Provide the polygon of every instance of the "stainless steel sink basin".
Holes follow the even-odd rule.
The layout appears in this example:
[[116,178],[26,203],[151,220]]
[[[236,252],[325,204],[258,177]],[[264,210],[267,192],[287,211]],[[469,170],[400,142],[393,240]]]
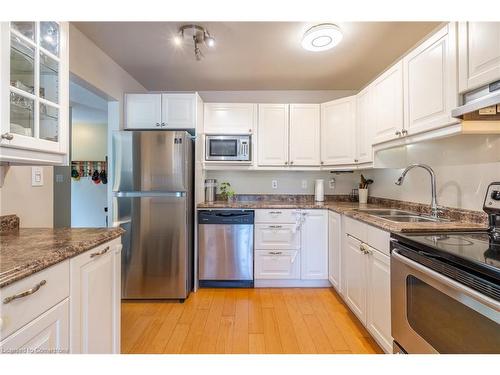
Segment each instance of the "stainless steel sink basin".
[[445,222],[450,220],[439,218],[435,218],[428,216],[408,211],[401,210],[395,209],[358,209],[358,212],[361,212],[395,222],[406,222],[410,223],[427,222]]
[[444,222],[449,220],[439,218],[435,218],[426,216],[410,215],[377,215],[380,217],[391,221],[398,222],[418,223],[419,222]]
[[377,216],[398,216],[402,215],[406,216],[411,215],[417,215],[412,212],[402,210],[394,209],[358,209],[359,212],[361,212]]

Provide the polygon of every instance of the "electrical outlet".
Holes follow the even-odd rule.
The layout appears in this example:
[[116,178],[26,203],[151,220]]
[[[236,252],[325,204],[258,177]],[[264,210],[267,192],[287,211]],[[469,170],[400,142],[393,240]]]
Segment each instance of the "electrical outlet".
[[32,167],[32,186],[42,186],[44,185],[43,178],[43,171],[42,167]]
[[278,184],[277,180],[272,180],[272,189],[276,189],[278,188]]
[[335,189],[335,182],[336,184],[335,178],[331,178],[329,181],[329,188],[331,189]]
[[56,181],[57,183],[61,183],[64,182],[64,176],[61,174],[56,174]]
[[302,189],[307,189],[308,183],[307,185],[307,180],[303,179],[305,180],[302,180],[301,185]]

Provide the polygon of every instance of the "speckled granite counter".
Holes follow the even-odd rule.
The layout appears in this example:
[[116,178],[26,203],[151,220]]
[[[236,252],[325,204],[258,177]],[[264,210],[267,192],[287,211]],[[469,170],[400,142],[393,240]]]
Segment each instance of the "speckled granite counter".
[[5,286],[66,259],[77,255],[122,235],[125,231],[120,228],[63,228],[59,229],[41,228],[26,229],[22,228],[0,233],[0,288]]
[[216,201],[212,203],[202,203],[197,205],[198,209],[220,209],[224,208],[245,209],[326,209],[345,215],[390,232],[415,232],[481,231],[487,228],[486,216],[479,212],[446,208],[444,209],[443,216],[451,221],[439,222],[430,222],[408,223],[395,222],[356,210],[360,208],[366,209],[381,208],[396,208],[421,213],[428,213],[428,206],[413,203],[376,198],[372,198],[370,203],[361,205],[357,202],[352,202],[328,200],[323,203],[316,203],[312,199],[284,200],[267,200],[263,199],[255,200],[239,200],[231,202],[223,201]]

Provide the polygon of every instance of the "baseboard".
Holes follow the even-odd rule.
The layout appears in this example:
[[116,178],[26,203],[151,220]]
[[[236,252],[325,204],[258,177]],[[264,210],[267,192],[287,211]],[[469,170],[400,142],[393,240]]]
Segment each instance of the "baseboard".
[[322,280],[289,280],[273,279],[269,279],[263,280],[259,279],[254,281],[254,288],[262,288],[275,287],[279,288],[294,287],[330,287],[331,285],[328,279]]

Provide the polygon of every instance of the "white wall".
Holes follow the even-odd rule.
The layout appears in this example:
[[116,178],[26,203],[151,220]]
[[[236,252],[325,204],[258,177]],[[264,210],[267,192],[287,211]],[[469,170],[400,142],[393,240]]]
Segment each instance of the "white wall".
[[20,218],[20,223],[22,227],[52,227],[53,219],[53,167],[43,167],[43,172],[44,186],[32,187],[31,182],[31,167],[23,166],[15,166],[8,169],[3,186],[0,189],[0,215],[17,214]]
[[107,124],[72,123],[72,147],[71,152],[72,154],[71,159],[77,161],[103,161],[108,154],[107,147],[107,140],[108,136],[107,131]]
[[[359,178],[359,173],[357,172],[350,174],[334,174],[327,172],[299,171],[207,171],[207,178],[216,178],[219,185],[222,182],[230,182],[236,194],[314,194],[314,185],[316,179],[323,179],[325,187],[325,194],[350,194],[352,189],[356,186]],[[272,189],[272,180],[277,180],[278,184],[278,189]],[[332,190],[329,185],[329,182],[333,177],[335,180],[335,186]],[[306,188],[301,187],[304,180],[306,183]]]
[[370,195],[381,197],[429,204],[431,199],[430,180],[428,173],[422,169],[414,169],[408,173],[402,186],[398,186],[393,183],[399,177],[404,167],[413,163],[424,163],[429,165],[435,170],[437,182],[438,204],[446,206],[481,211],[487,186],[491,182],[500,180],[500,136],[463,135],[455,137],[407,146],[405,149],[394,150],[382,152],[377,155],[377,163],[388,168],[363,171],[366,175],[374,179],[375,183],[370,187]]

